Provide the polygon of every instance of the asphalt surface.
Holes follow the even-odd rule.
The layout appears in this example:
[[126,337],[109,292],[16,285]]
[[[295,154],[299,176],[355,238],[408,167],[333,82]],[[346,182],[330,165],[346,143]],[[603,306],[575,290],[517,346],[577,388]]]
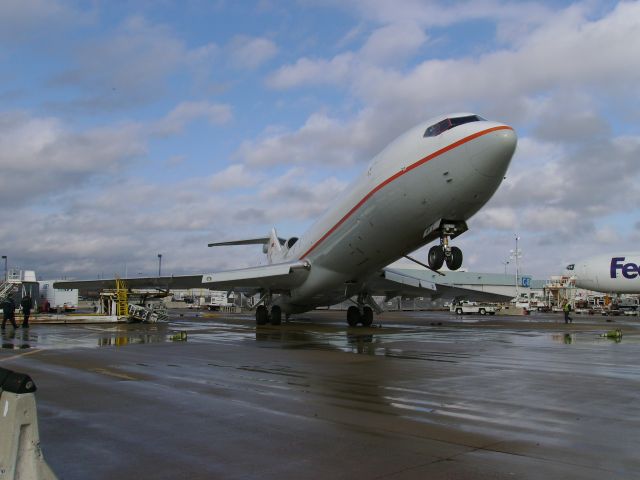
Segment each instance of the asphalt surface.
[[[640,334],[639,319],[616,317],[613,324],[600,317],[575,317],[574,324],[564,325],[561,315],[543,314],[524,317],[456,317],[447,313],[409,312],[379,316],[383,324],[375,328],[346,328],[345,312],[317,311],[278,327],[255,327],[252,317],[175,313],[169,324],[139,325],[34,325],[29,331],[3,332],[0,366],[32,375],[39,389],[36,393],[42,447],[46,460],[60,479],[207,479],[298,478],[445,479],[603,479],[640,478]],[[623,330],[621,342],[599,336],[613,327]],[[186,342],[172,339],[186,331]]]

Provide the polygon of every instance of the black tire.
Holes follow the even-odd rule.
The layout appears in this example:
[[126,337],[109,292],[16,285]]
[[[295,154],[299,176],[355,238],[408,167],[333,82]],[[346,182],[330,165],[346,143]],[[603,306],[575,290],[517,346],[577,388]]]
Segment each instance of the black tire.
[[463,314],[463,310],[461,308],[457,308],[456,310],[456,314],[458,315],[462,315]]
[[428,264],[430,268],[434,270],[438,270],[442,268],[443,264],[444,264],[445,258],[444,252],[441,246],[436,245],[431,247],[428,253]]
[[446,262],[448,269],[454,271],[459,269],[462,265],[463,259],[463,255],[461,250],[457,247],[451,247],[451,254],[446,257]]
[[354,327],[361,321],[361,316],[358,307],[354,306],[350,306],[347,311],[347,321],[349,325],[349,326]]
[[484,315],[482,316],[486,315],[486,310],[484,308],[480,308],[479,311],[480,315]]
[[256,312],[256,324],[259,325],[265,325],[268,321],[268,313],[267,308],[263,305],[261,305],[257,307]]
[[365,327],[369,327],[372,325],[373,321],[373,311],[370,307],[366,306],[363,309],[362,321],[362,325]]
[[281,324],[282,314],[281,307],[274,305],[271,310],[270,321],[272,325],[279,325]]

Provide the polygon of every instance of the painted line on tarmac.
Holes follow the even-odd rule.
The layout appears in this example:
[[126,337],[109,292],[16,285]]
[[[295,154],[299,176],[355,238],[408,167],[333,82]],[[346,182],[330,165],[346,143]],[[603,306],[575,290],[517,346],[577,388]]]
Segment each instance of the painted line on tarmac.
[[29,355],[31,355],[39,352],[43,350],[40,349],[34,349],[23,353],[0,359],[0,362],[8,361],[14,359],[15,359]]

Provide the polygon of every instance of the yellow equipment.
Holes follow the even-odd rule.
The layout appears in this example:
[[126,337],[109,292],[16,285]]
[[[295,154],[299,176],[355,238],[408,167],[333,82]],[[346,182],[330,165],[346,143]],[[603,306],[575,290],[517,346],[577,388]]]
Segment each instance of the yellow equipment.
[[127,290],[126,283],[120,278],[116,276],[116,287],[117,309],[116,316],[128,316],[128,305]]

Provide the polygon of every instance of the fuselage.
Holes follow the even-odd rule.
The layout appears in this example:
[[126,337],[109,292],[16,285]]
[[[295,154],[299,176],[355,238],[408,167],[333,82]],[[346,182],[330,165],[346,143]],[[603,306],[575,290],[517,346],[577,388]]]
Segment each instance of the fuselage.
[[579,261],[566,267],[566,273],[575,278],[576,287],[606,293],[640,293],[640,252],[629,252],[627,253],[616,253],[600,255]]
[[[294,313],[335,302],[355,294],[358,289],[366,288],[363,281],[372,273],[426,244],[424,231],[440,219],[467,221],[493,196],[503,178],[517,144],[515,132],[507,125],[482,119],[472,114],[456,114],[438,117],[422,123],[399,137],[376,156],[365,170],[291,248],[285,248],[279,261],[306,260],[312,265],[306,282],[278,301],[286,313]],[[472,117],[477,119],[453,126],[449,122]]]

